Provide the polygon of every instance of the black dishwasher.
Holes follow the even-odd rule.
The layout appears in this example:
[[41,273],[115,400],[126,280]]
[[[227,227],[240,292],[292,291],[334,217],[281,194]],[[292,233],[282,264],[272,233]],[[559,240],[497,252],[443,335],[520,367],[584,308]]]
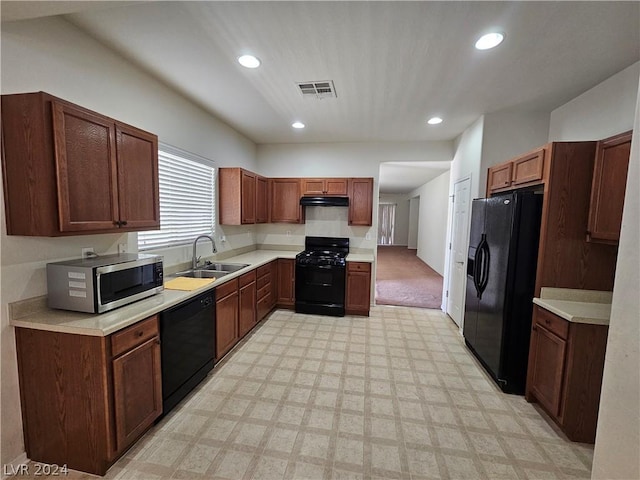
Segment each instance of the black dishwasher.
[[163,416],[175,407],[196,385],[202,381],[213,368],[215,352],[215,290],[211,290],[179,304],[161,313],[160,318],[161,353],[162,367]]

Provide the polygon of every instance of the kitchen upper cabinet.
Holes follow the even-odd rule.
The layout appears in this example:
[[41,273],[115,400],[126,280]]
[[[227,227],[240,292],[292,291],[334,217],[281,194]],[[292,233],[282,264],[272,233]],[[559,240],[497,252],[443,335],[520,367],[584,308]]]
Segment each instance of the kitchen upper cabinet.
[[346,297],[345,306],[346,314],[351,315],[360,315],[369,316],[370,304],[371,280],[371,264],[366,262],[347,262],[346,283]]
[[530,345],[526,395],[526,399],[531,402],[537,401],[572,441],[594,443],[596,430],[608,330],[608,326],[569,322],[554,314],[536,305],[534,309]]
[[257,175],[249,171],[239,168],[220,168],[218,172],[219,180],[219,208],[220,224],[225,225],[231,225],[252,224],[256,223],[257,201]]
[[488,169],[487,184],[487,195],[518,188],[539,184],[543,182],[545,175],[545,149],[542,148],[525,154],[507,162],[492,166]]
[[349,178],[348,183],[349,209],[348,214],[348,224],[355,226],[372,226],[373,196],[373,178]]
[[346,196],[348,188],[347,185],[348,182],[346,178],[322,178],[321,179],[303,178],[302,181],[302,194],[311,196],[316,195],[327,195]]
[[599,141],[597,145],[590,204],[588,228],[587,232],[588,238],[591,242],[618,244],[620,234],[628,168],[632,136],[632,130],[625,133]]
[[2,95],[3,171],[5,183],[5,204],[8,235],[51,236],[156,229],[160,227],[157,136],[44,93],[6,95]]
[[281,307],[292,308],[295,303],[295,260],[291,259],[277,259],[277,291],[278,295],[277,300],[277,305]]
[[25,446],[28,458],[33,461],[61,465],[66,464],[70,468],[103,476],[109,467],[138,438],[153,424],[162,411],[159,328],[157,315],[137,323],[110,336],[100,337],[21,328],[16,328],[16,342]]
[[300,204],[301,192],[301,180],[298,178],[269,178],[270,194],[270,222],[275,223],[304,223],[304,211]]
[[269,210],[268,179],[262,176],[256,175],[256,206],[255,223],[267,223],[269,220]]

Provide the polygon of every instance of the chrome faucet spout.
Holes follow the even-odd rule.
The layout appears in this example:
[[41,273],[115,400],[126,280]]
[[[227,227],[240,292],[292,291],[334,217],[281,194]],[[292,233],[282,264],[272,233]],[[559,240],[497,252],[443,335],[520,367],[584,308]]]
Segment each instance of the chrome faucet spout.
[[197,269],[198,259],[196,252],[196,248],[198,240],[202,238],[206,238],[210,240],[212,244],[212,252],[214,255],[217,251],[217,249],[213,237],[208,235],[200,235],[194,240],[193,245],[192,268]]

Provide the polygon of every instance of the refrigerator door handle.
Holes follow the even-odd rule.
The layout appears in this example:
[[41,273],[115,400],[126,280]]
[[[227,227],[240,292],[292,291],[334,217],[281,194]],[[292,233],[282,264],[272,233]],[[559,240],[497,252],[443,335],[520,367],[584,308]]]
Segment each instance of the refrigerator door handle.
[[482,263],[481,272],[482,272],[479,283],[480,295],[484,292],[487,286],[489,278],[490,253],[489,246],[486,240],[483,235],[483,241],[481,246],[482,254]]
[[479,289],[480,281],[480,274],[481,274],[480,270],[482,262],[482,252],[480,249],[480,243],[476,249],[473,270],[473,281],[477,296],[479,298],[481,297],[480,288]]

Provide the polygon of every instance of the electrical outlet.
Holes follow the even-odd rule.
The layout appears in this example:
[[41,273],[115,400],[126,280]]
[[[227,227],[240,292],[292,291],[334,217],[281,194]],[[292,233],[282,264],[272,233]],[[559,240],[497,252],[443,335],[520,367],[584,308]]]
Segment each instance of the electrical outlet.
[[291,231],[289,230],[286,231],[286,236],[289,237],[291,237]]
[[225,243],[226,241],[226,237],[225,235],[221,235],[219,238],[219,239],[221,243]]
[[365,236],[365,240],[369,241],[370,239],[371,241],[371,233],[369,232],[367,232]]
[[126,253],[127,245],[126,243],[119,243],[118,246],[118,252],[119,254],[123,254]]
[[83,247],[82,250],[82,258],[88,258],[92,257],[95,252],[93,247]]

